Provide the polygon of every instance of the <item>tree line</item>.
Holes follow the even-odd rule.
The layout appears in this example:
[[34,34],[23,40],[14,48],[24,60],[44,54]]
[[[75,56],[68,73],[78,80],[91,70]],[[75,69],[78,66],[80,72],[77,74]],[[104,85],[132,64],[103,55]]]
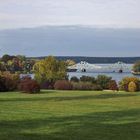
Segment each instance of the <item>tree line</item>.
[[[105,75],[100,75],[96,78],[94,77],[82,76],[80,79],[76,77],[72,77],[71,79],[68,78],[67,71],[67,66],[69,65],[73,65],[75,62],[71,60],[63,61],[61,61],[52,56],[48,56],[47,58],[40,60],[36,60],[30,59],[30,60],[23,56],[14,56],[4,55],[1,59],[0,61],[2,66],[6,66],[3,68],[1,65],[0,77],[0,91],[11,91],[19,89],[20,91],[24,92],[33,93],[37,93],[42,89],[51,89],[72,90],[105,90],[103,89],[115,90],[136,91],[140,91],[140,79],[139,79],[135,77],[126,77],[122,79],[119,83],[119,84],[114,80],[112,80],[112,78]],[[20,78],[20,73],[23,73],[21,72],[29,73],[33,72],[35,76],[33,80],[32,78],[27,76]],[[140,71],[140,61],[137,61],[133,67],[133,71],[138,72]],[[25,65],[28,64],[30,65]]]

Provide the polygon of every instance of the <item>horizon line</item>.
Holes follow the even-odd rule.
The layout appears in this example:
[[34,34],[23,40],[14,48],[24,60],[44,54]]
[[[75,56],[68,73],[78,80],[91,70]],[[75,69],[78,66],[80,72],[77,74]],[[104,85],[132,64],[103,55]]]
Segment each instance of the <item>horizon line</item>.
[[86,28],[101,29],[140,29],[140,27],[131,27],[117,26],[108,26],[94,25],[88,25],[76,24],[66,25],[68,24],[60,25],[54,25],[56,24],[52,25],[51,24],[49,25],[44,25],[34,26],[30,27],[32,26],[24,27],[16,27],[10,28],[12,27],[7,28],[3,28],[3,30],[1,27],[0,31],[11,30],[22,30],[31,29],[40,28],[44,28],[47,27],[45,28],[50,27],[77,27]]

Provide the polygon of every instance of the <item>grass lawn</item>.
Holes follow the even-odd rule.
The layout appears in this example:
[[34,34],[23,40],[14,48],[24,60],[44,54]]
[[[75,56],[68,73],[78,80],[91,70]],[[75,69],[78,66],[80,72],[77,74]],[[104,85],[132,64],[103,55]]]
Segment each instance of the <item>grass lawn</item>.
[[42,91],[41,94],[32,95],[28,94],[18,93],[13,92],[9,93],[0,93],[0,140],[140,140],[140,93],[115,93],[111,92],[79,91]]

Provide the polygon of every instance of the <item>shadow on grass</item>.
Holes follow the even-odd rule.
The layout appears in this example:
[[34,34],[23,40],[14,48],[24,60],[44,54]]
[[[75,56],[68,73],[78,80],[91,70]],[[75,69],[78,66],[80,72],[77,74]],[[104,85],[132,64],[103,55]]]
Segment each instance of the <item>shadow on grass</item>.
[[78,116],[56,117],[49,118],[43,119],[26,120],[20,121],[1,121],[0,124],[0,139],[5,140],[17,140],[125,140],[140,140],[140,109],[132,109],[134,110],[123,111],[101,112],[89,114]]
[[[109,94],[102,94],[96,95],[98,94],[94,95],[95,94],[91,95],[86,95],[86,94],[83,96],[64,96],[48,97],[37,97],[33,98],[35,97],[29,98],[26,97],[22,98],[11,98],[7,99],[7,98],[0,99],[0,102],[15,101],[63,101],[80,100],[95,99],[103,99],[116,98],[127,97],[138,96],[135,94],[111,94],[107,93]],[[50,91],[50,92],[55,93],[55,91]],[[47,92],[49,93],[49,91]],[[45,92],[46,94],[46,91]]]

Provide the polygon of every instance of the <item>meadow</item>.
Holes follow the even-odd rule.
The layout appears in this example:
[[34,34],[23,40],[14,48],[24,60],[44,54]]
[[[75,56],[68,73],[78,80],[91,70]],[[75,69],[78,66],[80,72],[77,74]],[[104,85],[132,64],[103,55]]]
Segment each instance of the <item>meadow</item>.
[[113,92],[105,91],[62,91],[48,90],[44,90],[39,94],[29,94],[14,92],[0,93],[0,140],[63,140],[140,140],[140,93]]

